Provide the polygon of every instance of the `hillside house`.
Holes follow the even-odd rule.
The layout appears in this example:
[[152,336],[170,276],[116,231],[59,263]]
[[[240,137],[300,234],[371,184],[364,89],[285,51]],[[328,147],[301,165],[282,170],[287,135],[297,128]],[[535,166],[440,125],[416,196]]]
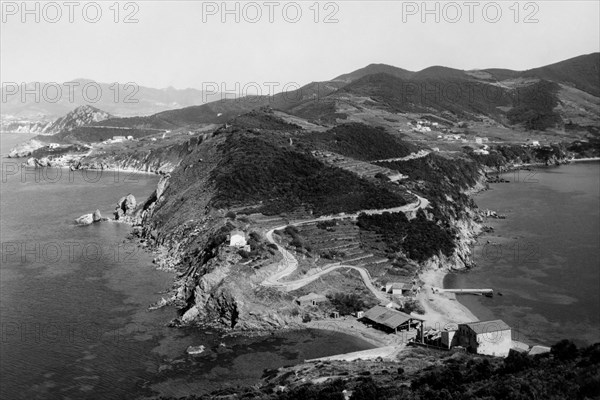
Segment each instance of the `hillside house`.
[[235,230],[231,232],[230,237],[230,246],[233,247],[245,247],[247,244],[245,234],[243,231],[239,230]]
[[511,329],[503,320],[491,320],[489,321],[480,321],[463,324],[459,324],[456,334],[458,337],[458,344],[471,352],[484,355],[503,357],[508,356],[512,344],[511,333]]
[[316,294],[312,292],[304,296],[302,296],[296,299],[296,302],[301,306],[315,306],[319,304],[320,303],[327,301],[327,299],[324,295]]
[[112,141],[113,142],[122,142],[127,140],[125,136],[113,136]]
[[395,295],[407,296],[411,296],[413,294],[414,286],[414,285],[410,283],[395,282],[393,283],[388,283],[386,286],[386,292]]

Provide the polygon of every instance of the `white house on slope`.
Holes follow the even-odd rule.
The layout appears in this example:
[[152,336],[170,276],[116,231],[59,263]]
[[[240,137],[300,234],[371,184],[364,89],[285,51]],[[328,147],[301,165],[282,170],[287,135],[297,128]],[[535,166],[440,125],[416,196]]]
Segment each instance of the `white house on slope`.
[[231,232],[230,237],[230,246],[233,247],[244,247],[247,245],[246,240],[245,234],[243,231],[239,230],[235,230]]

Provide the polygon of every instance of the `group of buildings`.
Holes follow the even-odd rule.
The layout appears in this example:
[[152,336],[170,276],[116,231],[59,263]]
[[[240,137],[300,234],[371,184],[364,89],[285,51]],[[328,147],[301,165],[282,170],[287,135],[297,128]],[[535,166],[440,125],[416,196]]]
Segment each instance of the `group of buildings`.
[[[480,321],[450,325],[441,330],[433,329],[426,330],[424,325],[425,320],[414,315],[405,313],[396,309],[397,304],[391,302],[386,305],[381,304],[364,311],[359,311],[355,313],[356,318],[368,326],[390,334],[400,335],[408,341],[419,345],[448,350],[454,348],[461,348],[471,353],[500,357],[507,357],[512,347],[511,329],[503,320]],[[296,299],[297,304],[303,307],[317,306],[328,301],[326,296],[314,293],[310,293]],[[388,285],[388,292],[397,294],[408,295],[413,293],[414,287],[410,284],[392,284]],[[339,312],[332,313],[333,318],[339,318]]]
[[133,140],[135,138],[134,137],[130,135],[128,136],[113,136],[112,139],[110,139],[103,141],[103,144],[118,143],[124,142],[129,140]]
[[[392,334],[401,335],[407,340],[417,344],[446,349],[460,347],[474,353],[493,356],[506,357],[512,347],[511,329],[503,320],[481,321],[455,325],[439,330],[433,329],[425,330],[424,319],[398,310],[399,305],[391,301],[387,304],[377,305],[365,311],[359,311],[355,313],[356,318],[370,327]],[[414,280],[410,282],[389,282],[380,288],[385,292],[400,299],[410,298],[418,293],[420,288]],[[316,307],[329,301],[326,296],[312,292],[306,295],[296,298],[296,303],[302,307]],[[250,250],[245,233],[240,230],[233,230],[229,236],[229,246],[234,248]],[[333,311],[332,316],[339,319],[339,312]]]

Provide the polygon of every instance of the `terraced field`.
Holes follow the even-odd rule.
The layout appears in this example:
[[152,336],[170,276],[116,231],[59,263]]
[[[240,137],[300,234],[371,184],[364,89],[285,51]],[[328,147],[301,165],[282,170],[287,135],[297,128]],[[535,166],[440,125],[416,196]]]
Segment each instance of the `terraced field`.
[[313,156],[325,163],[351,172],[363,178],[374,178],[379,174],[386,176],[391,182],[398,182],[408,177],[396,171],[383,167],[366,162],[353,159],[336,153],[325,151],[318,151],[316,150],[312,152]]

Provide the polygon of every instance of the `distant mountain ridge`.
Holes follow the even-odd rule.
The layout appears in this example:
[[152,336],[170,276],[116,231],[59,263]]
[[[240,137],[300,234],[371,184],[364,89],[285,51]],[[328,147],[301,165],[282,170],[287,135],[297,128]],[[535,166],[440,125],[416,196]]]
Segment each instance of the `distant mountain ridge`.
[[332,81],[342,81],[349,83],[370,75],[384,73],[400,79],[413,81],[429,79],[440,79],[445,80],[458,79],[480,79],[485,76],[490,80],[500,81],[508,79],[525,78],[534,78],[569,84],[596,97],[600,97],[600,53],[593,53],[579,56],[542,67],[521,71],[497,68],[492,68],[466,71],[442,66],[433,66],[415,72],[384,64],[372,64],[352,72],[335,77]]
[[[90,120],[89,127],[102,126],[146,130],[150,129],[169,130],[181,128],[193,129],[208,124],[223,124],[240,115],[265,106],[303,118],[313,123],[331,126],[347,119],[349,110],[383,110],[389,113],[432,113],[452,121],[488,119],[505,126],[521,126],[527,129],[543,130],[550,127],[565,126],[597,129],[600,122],[600,116],[597,110],[600,105],[600,52],[577,57],[547,66],[520,72],[506,69],[491,69],[464,71],[446,67],[434,66],[415,72],[383,64],[373,64],[324,82],[312,82],[294,91],[268,96],[250,96],[234,99],[226,99],[160,112],[147,116],[123,117],[109,116],[101,122]],[[76,128],[71,135],[77,138],[78,132]]]
[[[195,89],[185,89],[181,90],[170,87],[165,89],[158,89],[141,86],[134,83],[106,83],[98,82],[88,79],[76,79],[71,81],[60,83],[30,82],[26,84],[27,91],[38,92],[38,100],[32,93],[22,97],[20,84],[17,94],[7,93],[2,105],[2,116],[10,115],[24,119],[34,119],[43,116],[47,119],[60,117],[77,107],[86,105],[96,107],[114,115],[129,116],[151,115],[162,111],[202,104],[220,99],[220,94],[210,93]],[[0,94],[7,89],[10,84],[4,81]],[[62,91],[57,95],[57,86]],[[15,87],[11,85],[10,90]]]

